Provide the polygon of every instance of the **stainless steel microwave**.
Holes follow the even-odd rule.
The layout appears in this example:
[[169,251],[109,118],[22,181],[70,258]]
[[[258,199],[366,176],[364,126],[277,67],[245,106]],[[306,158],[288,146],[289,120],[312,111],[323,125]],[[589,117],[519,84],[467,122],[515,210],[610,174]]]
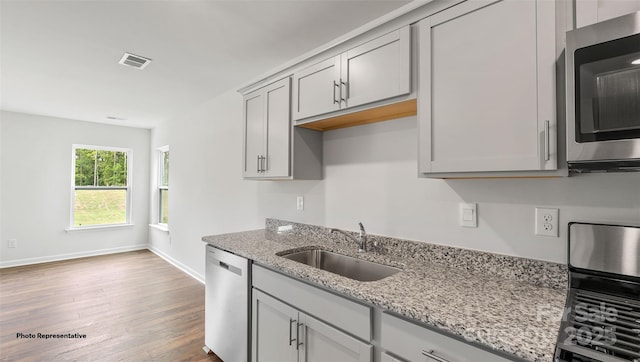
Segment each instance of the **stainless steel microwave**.
[[567,32],[566,70],[567,102],[567,159],[570,171],[576,172],[597,171],[640,171],[640,12],[638,12]]

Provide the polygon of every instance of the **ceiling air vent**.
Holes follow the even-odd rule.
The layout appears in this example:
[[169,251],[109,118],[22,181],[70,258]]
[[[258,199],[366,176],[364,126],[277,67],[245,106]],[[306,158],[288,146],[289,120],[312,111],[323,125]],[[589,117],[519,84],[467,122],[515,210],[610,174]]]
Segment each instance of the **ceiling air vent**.
[[144,69],[151,61],[151,59],[137,55],[129,53],[124,53],[123,57],[120,59],[119,64],[139,69]]

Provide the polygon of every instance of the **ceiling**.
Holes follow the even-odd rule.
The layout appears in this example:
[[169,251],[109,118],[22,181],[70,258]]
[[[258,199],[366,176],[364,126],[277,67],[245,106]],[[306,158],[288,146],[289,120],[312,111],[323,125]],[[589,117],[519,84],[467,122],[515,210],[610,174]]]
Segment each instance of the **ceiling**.
[[[276,67],[408,3],[403,0],[342,0],[232,1],[138,0],[118,1],[78,0],[62,1],[0,0],[0,108],[4,110],[88,121],[148,128],[176,119],[184,112],[230,89],[234,89]],[[143,71],[118,64],[125,51],[150,58],[151,62]]]

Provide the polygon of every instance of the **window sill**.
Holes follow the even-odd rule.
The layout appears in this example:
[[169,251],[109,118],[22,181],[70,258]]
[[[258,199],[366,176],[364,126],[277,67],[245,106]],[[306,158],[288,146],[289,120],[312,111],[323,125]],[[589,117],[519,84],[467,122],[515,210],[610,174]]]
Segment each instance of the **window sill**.
[[164,232],[169,233],[169,231],[168,224],[149,224],[149,226],[153,228]]
[[129,228],[135,226],[134,224],[116,224],[112,225],[101,225],[82,227],[73,227],[67,228],[64,230],[68,233],[69,232],[81,231],[102,230],[110,229]]

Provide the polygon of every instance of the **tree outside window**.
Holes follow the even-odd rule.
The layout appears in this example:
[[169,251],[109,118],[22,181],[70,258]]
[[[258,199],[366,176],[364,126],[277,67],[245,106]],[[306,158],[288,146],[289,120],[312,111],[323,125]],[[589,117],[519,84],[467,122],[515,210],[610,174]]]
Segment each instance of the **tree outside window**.
[[72,227],[77,228],[91,226],[121,224],[129,223],[129,201],[131,196],[130,187],[130,166],[132,150],[128,149],[120,149],[105,147],[74,145],[73,150],[74,173],[73,177]]
[[168,208],[169,202],[169,150],[167,146],[160,149],[160,153],[159,158],[160,162],[159,169],[159,224],[168,224],[169,218],[169,212]]

